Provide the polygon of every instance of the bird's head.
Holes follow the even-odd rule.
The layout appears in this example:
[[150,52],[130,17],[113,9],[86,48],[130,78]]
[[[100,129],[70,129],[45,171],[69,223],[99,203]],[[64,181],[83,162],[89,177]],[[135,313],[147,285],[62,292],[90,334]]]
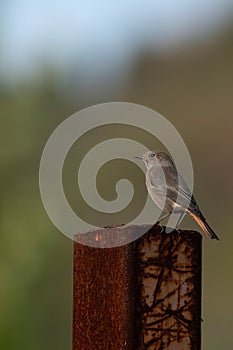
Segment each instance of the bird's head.
[[171,159],[165,152],[161,151],[148,151],[141,157],[135,157],[143,160],[147,168],[148,169],[149,169],[154,166],[158,165],[163,166],[168,166],[174,163],[172,161]]

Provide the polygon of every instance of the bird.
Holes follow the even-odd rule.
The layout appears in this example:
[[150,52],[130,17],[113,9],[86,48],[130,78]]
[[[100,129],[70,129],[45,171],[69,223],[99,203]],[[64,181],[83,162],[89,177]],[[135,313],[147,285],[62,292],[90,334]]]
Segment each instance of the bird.
[[173,161],[167,153],[162,151],[148,151],[141,157],[135,157],[144,161],[147,169],[146,176],[146,186],[149,194],[156,205],[164,211],[165,215],[160,218],[159,222],[173,212],[180,215],[176,227],[176,229],[186,213],[190,215],[207,235],[212,239],[220,240],[219,238],[207,222],[200,209],[196,201],[181,174],[179,174]]

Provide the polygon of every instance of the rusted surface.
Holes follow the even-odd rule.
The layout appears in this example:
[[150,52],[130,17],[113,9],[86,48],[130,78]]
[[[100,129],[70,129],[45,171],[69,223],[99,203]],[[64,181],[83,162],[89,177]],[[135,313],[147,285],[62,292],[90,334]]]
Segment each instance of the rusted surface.
[[[74,243],[74,289],[73,322],[73,350],[136,350],[139,342],[138,336],[140,335],[138,324],[139,317],[136,303],[140,299],[139,294],[139,287],[137,283],[137,265],[135,251],[135,243],[115,248],[95,248],[86,246],[79,243]],[[120,234],[119,228],[107,228],[89,234],[89,239],[98,242],[106,239],[105,235],[110,235],[107,241],[110,242],[115,236]],[[129,228],[129,235],[133,229]]]
[[135,241],[139,238],[145,233],[149,231],[152,225],[122,225],[120,226],[110,226],[100,229],[94,231],[90,231],[85,234],[79,234],[79,233],[75,235],[75,240],[86,245],[93,247],[100,248],[117,247],[125,245],[130,241]]
[[[201,296],[201,237],[198,233],[190,231],[173,232],[168,235],[160,232],[160,226],[154,226],[142,237],[130,244],[115,248],[94,248],[74,242],[74,289],[73,324],[73,350],[124,350],[160,350],[164,349],[173,350],[200,350]],[[120,242],[124,241],[126,235],[135,235],[135,226],[128,226],[127,228],[117,227],[108,228],[88,233],[92,245],[98,246],[101,239],[108,247],[117,236]],[[77,235],[80,243],[83,235]],[[140,226],[144,231],[146,226]]]
[[141,270],[141,296],[142,318],[143,345],[142,349],[153,350],[167,349],[172,350],[200,350],[201,332],[201,236],[195,232],[188,231],[174,232],[168,235],[157,232],[153,230],[146,235],[139,243],[139,247]]

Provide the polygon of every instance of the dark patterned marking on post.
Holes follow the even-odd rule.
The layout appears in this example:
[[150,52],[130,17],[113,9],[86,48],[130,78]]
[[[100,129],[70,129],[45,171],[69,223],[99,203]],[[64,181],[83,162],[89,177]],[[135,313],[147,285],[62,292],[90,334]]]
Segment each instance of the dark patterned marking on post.
[[162,234],[156,230],[152,230],[139,242],[139,246],[141,273],[141,292],[142,314],[143,349],[152,350],[166,349],[173,350],[199,350],[201,338],[201,236],[195,232],[187,231],[182,231],[179,233],[175,231],[170,234]]

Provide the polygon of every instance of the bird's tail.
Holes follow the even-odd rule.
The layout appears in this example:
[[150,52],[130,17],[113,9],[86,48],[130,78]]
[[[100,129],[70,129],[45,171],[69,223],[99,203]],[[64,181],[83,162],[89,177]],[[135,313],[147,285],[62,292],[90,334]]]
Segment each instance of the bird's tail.
[[212,229],[208,224],[204,218],[200,218],[200,217],[193,213],[189,212],[189,213],[197,223],[208,236],[212,239],[220,240],[219,239],[218,237]]

